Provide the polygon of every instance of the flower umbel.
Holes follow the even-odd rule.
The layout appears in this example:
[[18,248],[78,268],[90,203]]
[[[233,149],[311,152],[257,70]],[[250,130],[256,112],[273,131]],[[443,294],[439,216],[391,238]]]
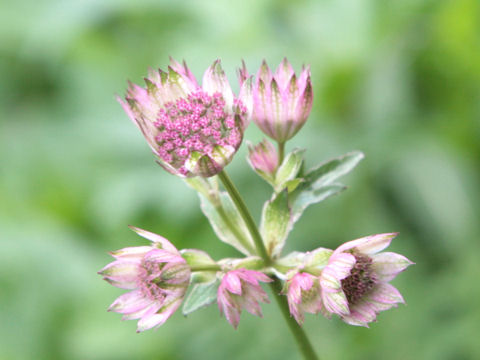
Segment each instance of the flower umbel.
[[244,308],[253,315],[262,316],[261,308],[259,302],[269,303],[268,297],[264,290],[260,286],[259,281],[268,282],[272,281],[269,277],[258,271],[243,269],[228,271],[223,277],[217,293],[217,299],[220,312],[225,316],[232,326],[236,329],[238,325],[242,308]]
[[287,296],[290,313],[294,316],[295,320],[300,324],[302,324],[304,320],[304,313],[306,312],[316,314],[322,310],[322,303],[320,293],[319,279],[314,275],[304,272],[297,273],[285,283],[285,291]]
[[132,227],[138,234],[152,241],[151,246],[143,246],[126,248],[110,253],[116,260],[104,267],[99,273],[107,281],[116,287],[133,290],[116,298],[108,310],[124,314],[121,320],[128,320],[139,319],[137,330],[139,332],[162,325],[176,310],[180,306],[189,283],[190,275],[190,269],[178,251],[169,241],[158,235],[144,230]]
[[336,249],[330,258],[328,264],[323,270],[320,276],[320,282],[323,303],[328,313],[334,313],[340,315],[343,321],[352,325],[368,326],[368,323],[376,320],[376,315],[381,311],[389,309],[399,303],[404,303],[404,299],[396,288],[387,283],[413,263],[404,256],[391,252],[378,253],[388,246],[397,233],[389,233],[369,236],[348,242]]
[[[203,77],[203,85],[199,86],[195,78],[185,63],[182,65],[172,59],[167,72],[161,70],[149,72],[149,76],[145,79],[146,89],[131,83],[124,101],[118,99],[125,111],[142,132],[153,151],[158,157],[159,164],[171,173],[184,177],[200,176],[209,177],[218,173],[228,164],[241,144],[246,124],[246,116],[247,110],[240,100],[235,98],[219,60],[207,69]],[[246,81],[245,87],[250,86]]]
[[[300,129],[306,121],[310,113],[313,102],[313,91],[311,82],[310,67],[304,68],[298,78],[297,78],[291,65],[285,57],[273,75],[265,60],[257,73],[253,93],[253,100],[252,119],[263,132],[273,139],[281,143],[285,142],[294,136]],[[242,69],[240,73],[240,80],[246,78],[246,70]]]

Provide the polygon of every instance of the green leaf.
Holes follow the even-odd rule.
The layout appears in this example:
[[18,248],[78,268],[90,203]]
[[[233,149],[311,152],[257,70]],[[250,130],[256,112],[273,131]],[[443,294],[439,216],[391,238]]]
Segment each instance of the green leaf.
[[286,190],[274,195],[272,199],[266,202],[263,208],[260,229],[261,234],[266,248],[269,255],[276,258],[280,253],[284,245],[286,239],[292,227],[292,218],[291,210],[288,203],[288,194]]
[[306,151],[303,149],[296,149],[289,153],[278,169],[276,173],[275,180],[275,190],[278,192],[282,190],[286,187],[288,182],[295,179],[302,165],[303,161],[303,153]]
[[346,189],[344,184],[334,183],[335,180],[351,171],[364,157],[363,152],[355,151],[330,160],[309,171],[303,175],[303,180],[291,194],[290,199],[292,206],[293,222],[295,223],[300,217],[304,211],[309,205],[320,202]]
[[239,213],[229,196],[226,192],[219,192],[219,204],[215,206],[204,196],[200,192],[199,195],[201,202],[201,208],[203,212],[208,219],[214,231],[220,240],[234,247],[245,255],[254,254],[255,250],[253,243],[245,223]]
[[346,186],[339,184],[334,184],[326,186],[317,189],[311,188],[313,187],[304,188],[300,191],[296,192],[296,190],[292,195],[292,215],[294,224],[298,220],[303,213],[306,208],[312,204],[321,202],[329,197],[334,195],[346,189]]
[[216,264],[214,260],[205,252],[197,249],[182,249],[180,252],[182,256],[190,267],[196,267],[203,266],[214,265]]
[[321,187],[332,183],[340,177],[348,173],[364,158],[364,154],[359,151],[354,151],[344,155],[327,161],[312,169],[304,176],[305,184],[307,186],[311,186],[317,189]]
[[196,271],[191,274],[190,283],[193,284],[209,283],[215,280],[216,278],[216,271]]
[[197,177],[189,178],[185,178],[184,180],[188,186],[195,190],[202,195],[207,198],[210,202],[215,203],[219,203],[218,196],[219,198],[219,190],[218,183],[215,177],[211,178],[204,178],[199,176]]
[[217,292],[220,282],[221,281],[217,280],[206,284],[195,284],[192,288],[183,305],[182,312],[185,316],[203,307],[205,307],[211,304],[216,300],[217,296]]

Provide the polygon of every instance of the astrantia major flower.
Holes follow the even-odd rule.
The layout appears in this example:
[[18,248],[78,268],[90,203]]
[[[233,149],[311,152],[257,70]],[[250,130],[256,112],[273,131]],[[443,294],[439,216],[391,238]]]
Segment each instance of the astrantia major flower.
[[141,332],[162,325],[176,310],[181,304],[190,280],[190,268],[177,250],[169,241],[158,235],[138,228],[133,228],[138,234],[152,241],[151,246],[143,246],[126,248],[110,253],[116,260],[104,267],[99,273],[107,281],[116,287],[133,290],[116,298],[108,310],[123,314],[122,320],[128,320],[139,319],[137,331]]
[[404,302],[403,298],[397,289],[388,282],[413,263],[404,256],[391,252],[380,252],[388,246],[397,233],[386,233],[369,236],[348,242],[342,245],[334,251],[327,265],[323,270],[320,276],[320,284],[323,303],[327,312],[340,315],[343,321],[352,325],[368,326],[368,323],[374,321],[378,313]]
[[[205,72],[201,87],[185,63],[180,64],[172,59],[167,72],[151,70],[145,80],[146,88],[130,83],[125,100],[118,99],[125,111],[142,132],[153,151],[157,155],[159,164],[171,173],[183,177],[203,176],[210,177],[221,171],[231,160],[241,143],[247,122],[247,109],[239,99],[235,98],[219,60],[215,61]],[[250,81],[245,81],[242,93],[248,92],[245,88],[250,86]]]
[[286,281],[284,291],[287,296],[289,308],[291,314],[299,324],[302,324],[304,320],[304,312],[316,314],[322,310],[322,302],[320,294],[320,286],[318,277],[306,272],[298,272]]
[[253,315],[262,316],[261,308],[259,302],[269,303],[268,297],[264,290],[260,286],[259,281],[268,282],[272,281],[269,277],[258,271],[242,269],[228,271],[222,278],[217,294],[217,300],[220,311],[226,318],[234,328],[238,327],[241,312],[243,308]]
[[[285,58],[273,74],[265,61],[264,61],[257,73],[252,94],[253,98],[252,119],[263,132],[273,139],[281,143],[285,142],[294,136],[300,129],[306,121],[311,111],[313,100],[313,91],[311,81],[310,67],[304,68],[298,78],[297,78],[291,65],[286,58]],[[245,67],[239,71],[240,82],[243,84],[243,79],[247,79],[247,73]]]

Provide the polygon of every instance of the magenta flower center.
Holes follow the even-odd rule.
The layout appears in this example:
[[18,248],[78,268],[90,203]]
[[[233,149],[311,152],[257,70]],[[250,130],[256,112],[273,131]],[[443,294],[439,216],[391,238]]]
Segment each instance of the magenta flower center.
[[141,263],[139,267],[138,287],[142,292],[145,296],[152,300],[161,300],[165,298],[166,294],[164,287],[165,280],[165,268],[167,263],[155,261],[148,260],[144,259]]
[[361,298],[372,290],[376,283],[376,277],[374,272],[372,269],[372,259],[366,255],[353,253],[356,259],[356,263],[352,269],[350,275],[341,281],[342,288],[350,305],[358,302]]
[[187,171],[183,166],[185,162],[193,152],[209,156],[217,145],[222,147],[231,146],[237,149],[242,139],[242,129],[236,116],[245,116],[246,108],[237,99],[235,103],[236,114],[225,111],[225,101],[221,93],[216,93],[211,96],[200,89],[184,98],[180,98],[173,102],[166,103],[164,107],[159,111],[155,125],[160,132],[155,139],[158,145],[158,155],[166,162],[176,168],[185,175]]

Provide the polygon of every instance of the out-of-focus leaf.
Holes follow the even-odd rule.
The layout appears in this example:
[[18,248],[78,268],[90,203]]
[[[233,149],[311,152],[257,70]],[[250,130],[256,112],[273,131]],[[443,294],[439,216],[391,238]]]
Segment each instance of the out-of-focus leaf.
[[288,234],[292,227],[292,218],[291,210],[288,203],[288,195],[287,191],[282,191],[282,192],[275,194],[272,199],[266,202],[263,208],[260,229],[261,234],[267,250],[270,256],[277,257],[280,253],[283,247]]
[[195,284],[192,288],[183,305],[182,312],[185,316],[203,307],[210,305],[215,301],[217,296],[217,292],[220,282],[219,280],[204,284]]

